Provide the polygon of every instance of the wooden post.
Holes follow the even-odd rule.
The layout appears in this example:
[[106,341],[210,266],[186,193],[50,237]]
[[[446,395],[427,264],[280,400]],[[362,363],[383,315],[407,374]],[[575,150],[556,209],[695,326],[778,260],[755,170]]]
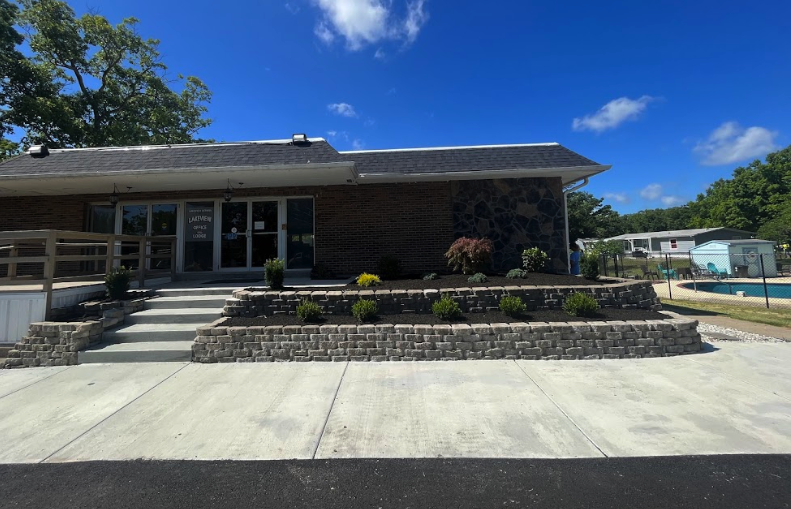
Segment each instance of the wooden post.
[[141,289],[143,288],[145,283],[145,279],[146,251],[146,238],[143,236],[139,242],[138,265],[138,288]]
[[53,283],[56,267],[56,244],[57,238],[55,232],[50,231],[46,239],[45,250],[45,254],[48,258],[44,265],[44,284],[43,289],[45,293],[45,320],[49,320],[51,317]]
[[[7,275],[8,278],[12,278],[16,277],[17,273],[17,262],[12,262],[8,264]],[[13,258],[18,256],[17,242],[12,242],[9,257]]]
[[177,243],[176,245],[177,239],[172,237],[171,242],[171,257],[170,261],[171,267],[170,266],[171,272],[171,280],[175,282],[176,274],[176,253]]
[[115,235],[111,235],[107,237],[106,260],[105,274],[109,274],[112,270],[114,265],[115,253]]

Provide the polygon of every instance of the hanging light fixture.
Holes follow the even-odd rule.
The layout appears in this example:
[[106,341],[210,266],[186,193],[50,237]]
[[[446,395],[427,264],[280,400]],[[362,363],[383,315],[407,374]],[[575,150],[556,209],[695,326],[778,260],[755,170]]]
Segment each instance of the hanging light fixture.
[[[230,183],[230,182],[229,178],[227,182],[227,187],[224,193],[224,200],[225,202],[229,202],[232,200],[233,196],[233,189]],[[239,182],[238,185],[239,187],[243,186],[243,182]]]
[[119,192],[115,184],[113,186],[113,191],[110,195],[108,199],[109,199],[110,204],[114,206],[118,204],[120,197]]

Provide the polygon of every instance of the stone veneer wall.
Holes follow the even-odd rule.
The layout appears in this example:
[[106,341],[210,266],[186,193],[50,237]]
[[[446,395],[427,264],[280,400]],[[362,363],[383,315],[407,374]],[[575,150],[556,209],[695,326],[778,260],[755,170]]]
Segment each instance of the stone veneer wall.
[[456,238],[466,236],[491,238],[494,245],[493,268],[499,272],[522,267],[521,253],[524,249],[538,247],[549,254],[552,270],[562,273],[567,272],[567,249],[565,235],[565,215],[561,178],[518,178],[451,182],[454,234]]
[[242,327],[224,327],[220,321],[197,329],[198,334],[193,345],[193,360],[205,363],[228,362],[317,361],[390,361],[484,359],[553,359],[557,360],[586,359],[611,359],[672,356],[700,352],[701,338],[697,331],[697,321],[684,319],[666,320],[593,322],[427,325],[321,325]]
[[46,366],[65,366],[78,364],[78,352],[100,342],[104,331],[123,323],[125,315],[145,309],[145,298],[124,301],[117,301],[100,304],[101,318],[75,322],[36,322],[30,324],[28,335],[21,339],[9,353],[4,365],[0,367],[11,368]]
[[308,298],[319,304],[325,314],[351,314],[351,306],[361,298],[376,299],[381,313],[389,314],[430,313],[432,303],[440,298],[442,294],[448,293],[458,302],[463,312],[483,312],[489,309],[499,309],[499,300],[506,295],[520,296],[529,310],[552,309],[561,307],[566,297],[575,292],[585,292],[593,295],[602,307],[655,309],[662,309],[651,281],[624,281],[618,283],[590,286],[556,287],[522,286],[464,288],[433,290],[370,290],[270,291],[238,290],[233,292],[233,297],[226,300],[223,312],[224,316],[252,317],[286,313],[295,315],[297,306],[303,298]]

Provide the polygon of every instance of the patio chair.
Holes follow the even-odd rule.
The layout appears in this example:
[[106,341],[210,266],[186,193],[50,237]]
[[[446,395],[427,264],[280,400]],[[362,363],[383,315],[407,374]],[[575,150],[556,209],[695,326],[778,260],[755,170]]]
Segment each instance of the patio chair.
[[707,262],[707,268],[712,274],[716,279],[723,278],[727,278],[728,274],[727,270],[717,268],[713,262]]
[[671,277],[675,279],[678,279],[678,275],[675,269],[664,269],[661,263],[657,265],[658,270],[662,275],[664,279],[667,279]]
[[686,280],[689,279],[694,279],[694,277],[693,272],[691,268],[679,268],[678,271],[678,276]]
[[789,265],[784,264],[781,262],[777,262],[776,264],[777,274],[781,276],[785,276],[788,275],[788,274],[791,269],[789,269]]
[[650,271],[647,264],[641,266],[642,274],[642,279],[646,279],[649,276],[652,281],[656,276],[657,280],[659,277],[657,272]]

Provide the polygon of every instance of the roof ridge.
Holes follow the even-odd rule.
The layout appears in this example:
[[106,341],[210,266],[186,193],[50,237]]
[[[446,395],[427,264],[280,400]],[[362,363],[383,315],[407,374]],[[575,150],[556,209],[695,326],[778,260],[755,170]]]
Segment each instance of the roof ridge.
[[539,146],[562,146],[557,142],[545,142],[543,143],[509,144],[481,145],[457,146],[433,147],[396,148],[394,149],[375,149],[361,150],[339,151],[340,154],[373,153],[390,152],[428,151],[455,150],[471,149],[492,148],[524,147]]
[[[197,148],[227,146],[260,145],[284,145],[293,143],[291,139],[278,139],[276,140],[257,140],[213,143],[209,142],[195,143],[177,143],[171,144],[149,145],[116,146],[94,147],[65,148],[49,149],[50,152],[61,152],[116,151],[151,150],[173,148]],[[310,142],[326,142],[326,139],[319,137],[307,139]]]

